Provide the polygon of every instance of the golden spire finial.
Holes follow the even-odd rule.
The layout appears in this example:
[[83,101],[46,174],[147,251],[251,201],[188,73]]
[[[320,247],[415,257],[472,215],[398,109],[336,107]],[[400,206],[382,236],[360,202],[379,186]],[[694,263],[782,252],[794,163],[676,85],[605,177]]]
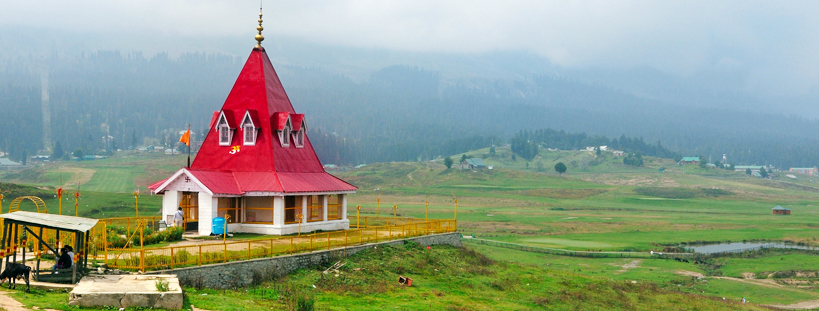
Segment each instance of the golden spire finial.
[[258,19],[259,24],[256,29],[257,29],[258,33],[255,37],[256,42],[257,40],[257,45],[255,46],[256,50],[261,48],[261,43],[264,39],[263,35],[262,34],[262,30],[264,29],[262,25],[263,20],[262,19],[263,14],[262,13],[262,7],[260,3],[260,7],[259,20]]

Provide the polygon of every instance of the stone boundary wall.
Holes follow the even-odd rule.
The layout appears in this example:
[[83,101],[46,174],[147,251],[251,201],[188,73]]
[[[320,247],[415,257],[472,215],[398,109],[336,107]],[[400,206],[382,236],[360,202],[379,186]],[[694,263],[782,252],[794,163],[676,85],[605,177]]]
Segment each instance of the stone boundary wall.
[[245,287],[275,278],[284,276],[298,269],[330,264],[339,259],[376,246],[386,245],[399,246],[409,242],[415,242],[422,246],[435,245],[449,245],[461,247],[462,245],[459,233],[446,233],[442,234],[423,236],[377,243],[360,245],[343,248],[305,253],[215,264],[166,270],[150,271],[145,274],[172,274],[177,276],[181,285],[198,287],[222,289]]

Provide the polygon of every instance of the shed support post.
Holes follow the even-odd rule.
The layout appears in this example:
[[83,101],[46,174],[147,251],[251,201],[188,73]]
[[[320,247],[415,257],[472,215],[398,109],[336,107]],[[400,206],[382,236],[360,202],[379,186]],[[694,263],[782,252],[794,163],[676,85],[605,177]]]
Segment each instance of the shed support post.
[[40,237],[42,236],[43,232],[43,227],[39,227],[39,233],[36,237],[38,241],[37,246],[37,250],[39,255],[37,256],[36,267],[35,276],[35,280],[39,281],[40,269],[40,264],[42,253],[42,245],[43,243]]
[[5,258],[6,264],[7,266],[8,262],[8,258],[6,253],[4,252],[8,249],[7,245],[9,238],[9,223],[4,221],[3,225],[4,229],[3,230],[3,234],[2,243],[0,246],[0,248],[2,248],[3,255],[0,259],[0,264],[2,264],[2,262]]
[[[19,225],[15,223],[14,226],[13,224],[14,228],[12,239],[12,253],[13,251],[12,258],[12,262],[16,263],[17,253],[17,247],[19,243],[18,238],[19,234],[18,233],[18,229]],[[8,260],[7,262],[7,267],[8,265]]]

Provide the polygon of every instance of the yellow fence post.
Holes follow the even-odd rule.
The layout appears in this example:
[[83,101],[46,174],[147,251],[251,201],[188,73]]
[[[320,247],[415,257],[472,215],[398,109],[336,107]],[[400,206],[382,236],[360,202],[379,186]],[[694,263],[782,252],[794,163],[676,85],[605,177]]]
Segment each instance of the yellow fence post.
[[141,249],[140,252],[140,268],[143,273],[146,271],[145,266],[145,254],[144,249]]
[[201,245],[199,245],[198,258],[198,265],[201,266],[202,264],[202,249]]
[[[356,227],[358,229],[360,229],[360,213],[361,205],[357,205],[356,210],[357,208],[356,220],[357,218]],[[2,211],[3,210],[0,210],[0,214]],[[1,209],[1,205],[0,207]]]
[[173,247],[171,247],[170,250],[171,259],[170,260],[170,268],[173,269],[174,265],[174,256]]
[[105,257],[104,261],[107,267],[108,265],[109,267],[108,258],[108,250],[107,231],[107,226],[104,221],[103,224],[103,237],[104,253]]
[[227,262],[228,261],[227,254],[227,244],[225,244],[227,243],[223,244],[224,248],[224,262]]

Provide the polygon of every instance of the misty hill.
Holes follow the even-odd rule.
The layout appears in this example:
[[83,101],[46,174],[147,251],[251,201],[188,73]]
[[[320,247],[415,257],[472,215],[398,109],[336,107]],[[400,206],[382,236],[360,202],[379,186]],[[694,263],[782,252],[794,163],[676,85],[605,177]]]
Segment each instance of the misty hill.
[[[639,96],[629,90],[553,73],[548,64],[532,56],[517,58],[515,53],[473,56],[458,60],[451,56],[427,55],[418,63],[439,64],[452,60],[450,67],[434,69],[412,65],[390,65],[371,70],[376,64],[385,63],[391,56],[374,53],[371,63],[364,65],[343,63],[359,53],[345,50],[335,60],[344,65],[311,67],[288,64],[287,57],[274,46],[269,51],[283,83],[297,111],[306,113],[310,137],[325,163],[360,163],[429,159],[506,142],[513,134],[523,130],[551,129],[613,137],[630,136],[654,143],[660,141],[666,149],[682,154],[720,157],[724,152],[734,164],[771,164],[778,167],[814,165],[819,151],[819,141],[811,135],[819,130],[819,123],[808,119],[734,109],[707,108],[697,104],[679,103],[679,96],[666,102],[653,96]],[[144,144],[173,145],[189,122],[195,130],[194,140],[204,134],[212,111],[221,107],[245,58],[223,54],[185,53],[175,57],[163,52],[149,57],[140,53],[103,51],[76,55],[27,56],[10,57],[0,60],[0,110],[8,113],[0,128],[0,148],[19,157],[24,149],[29,155],[58,142],[69,152],[77,148],[93,151],[103,148],[102,137],[110,134],[119,148]],[[44,141],[43,113],[50,117],[50,144]],[[48,84],[48,109],[43,109],[41,90]],[[478,63],[482,66],[473,72],[461,69]],[[499,73],[497,78],[487,78],[488,73]],[[318,55],[330,54],[305,48]]]

